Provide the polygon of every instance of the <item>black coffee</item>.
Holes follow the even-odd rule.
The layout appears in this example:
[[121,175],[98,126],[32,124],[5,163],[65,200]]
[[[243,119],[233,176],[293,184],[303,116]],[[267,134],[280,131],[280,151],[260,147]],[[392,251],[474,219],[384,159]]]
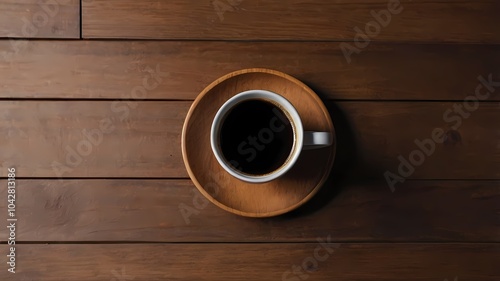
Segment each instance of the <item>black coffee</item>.
[[281,109],[277,106],[270,102],[262,100],[248,100],[240,103],[233,107],[227,114],[221,127],[220,136],[220,144],[222,153],[227,162],[236,169],[246,174],[255,175],[262,175],[267,174],[281,167],[287,160],[291,152],[294,142],[293,129],[289,120]]

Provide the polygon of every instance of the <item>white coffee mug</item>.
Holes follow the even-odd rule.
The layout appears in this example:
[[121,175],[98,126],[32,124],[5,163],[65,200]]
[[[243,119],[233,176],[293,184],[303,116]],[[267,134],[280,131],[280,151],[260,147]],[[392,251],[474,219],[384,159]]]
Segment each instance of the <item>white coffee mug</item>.
[[[218,111],[212,123],[210,140],[213,153],[221,166],[231,175],[243,181],[251,183],[262,183],[271,181],[278,178],[283,175],[292,168],[298,159],[302,151],[308,149],[326,147],[332,145],[332,134],[329,132],[318,132],[304,131],[301,119],[297,111],[291,103],[279,94],[264,90],[250,90],[237,94],[224,103]],[[221,144],[221,129],[226,117],[236,105],[249,100],[259,100],[271,103],[277,107],[284,113],[290,124],[293,130],[293,144],[289,154],[286,160],[279,168],[264,174],[251,174],[243,172],[238,169],[231,163],[231,159],[226,159],[222,151]],[[254,113],[259,115],[259,112]]]

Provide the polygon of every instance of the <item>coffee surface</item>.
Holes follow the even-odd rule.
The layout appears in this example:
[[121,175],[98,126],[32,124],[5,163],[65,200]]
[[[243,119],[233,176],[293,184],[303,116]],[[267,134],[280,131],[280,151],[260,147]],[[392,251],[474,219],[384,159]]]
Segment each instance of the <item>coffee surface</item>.
[[227,114],[221,127],[220,136],[221,151],[226,161],[236,169],[246,174],[255,175],[262,175],[270,173],[276,170],[285,164],[291,152],[294,141],[293,129],[289,120],[281,109],[273,103],[262,100],[248,100],[235,105]]

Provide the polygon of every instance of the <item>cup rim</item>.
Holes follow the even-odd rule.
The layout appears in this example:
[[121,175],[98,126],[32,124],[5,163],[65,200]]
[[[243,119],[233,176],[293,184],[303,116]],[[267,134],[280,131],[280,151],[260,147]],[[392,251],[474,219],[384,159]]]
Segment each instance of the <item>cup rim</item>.
[[[210,139],[212,151],[218,162],[229,174],[243,181],[251,183],[263,183],[271,181],[280,177],[290,170],[294,165],[299,157],[303,147],[303,139],[304,132],[300,116],[294,106],[285,98],[277,93],[266,90],[255,89],[238,93],[225,102],[218,110],[212,123],[210,135]],[[255,100],[255,98],[277,103],[287,116],[292,124],[294,141],[291,151],[285,163],[275,170],[263,175],[250,175],[239,171],[232,168],[223,156],[218,144],[219,140],[220,130],[225,117],[233,107],[242,102],[248,100]]]

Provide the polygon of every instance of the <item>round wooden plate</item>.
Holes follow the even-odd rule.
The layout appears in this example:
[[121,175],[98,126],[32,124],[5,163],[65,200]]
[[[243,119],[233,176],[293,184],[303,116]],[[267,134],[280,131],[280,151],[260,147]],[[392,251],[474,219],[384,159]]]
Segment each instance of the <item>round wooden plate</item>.
[[[200,192],[211,202],[225,210],[238,215],[250,217],[268,217],[283,214],[296,208],[308,201],[320,188],[327,178],[332,167],[335,154],[335,134],[332,122],[328,112],[320,99],[313,91],[300,81],[284,73],[274,70],[253,68],[237,71],[226,75],[215,81],[202,91],[190,108],[185,121],[182,134],[182,150],[184,162],[191,179]],[[294,105],[302,119],[304,130],[309,131],[327,131],[332,133],[334,141],[332,146],[324,148],[303,151],[294,167],[282,177],[268,183],[254,184],[241,181],[233,177],[222,168],[213,154],[210,144],[210,131],[212,122],[219,108],[231,97],[241,92],[255,89],[267,90],[280,94]]]

